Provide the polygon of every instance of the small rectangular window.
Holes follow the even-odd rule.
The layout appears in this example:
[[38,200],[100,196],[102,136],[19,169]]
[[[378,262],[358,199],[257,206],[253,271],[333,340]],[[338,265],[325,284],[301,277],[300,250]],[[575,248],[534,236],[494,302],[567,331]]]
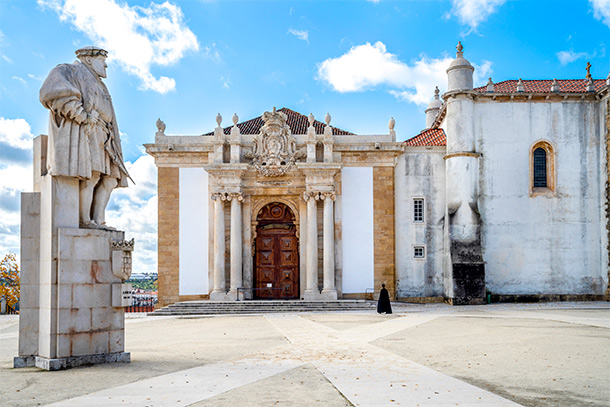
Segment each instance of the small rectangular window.
[[414,258],[425,258],[425,247],[423,246],[414,246]]
[[415,198],[413,201],[413,222],[415,222],[419,223],[424,222],[424,199],[422,198]]

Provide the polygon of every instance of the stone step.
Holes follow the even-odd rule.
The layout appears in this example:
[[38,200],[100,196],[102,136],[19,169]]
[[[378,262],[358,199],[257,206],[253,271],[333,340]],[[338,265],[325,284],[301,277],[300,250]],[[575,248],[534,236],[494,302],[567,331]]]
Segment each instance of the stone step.
[[250,314],[269,313],[304,312],[337,312],[348,311],[371,310],[375,308],[375,303],[362,300],[311,301],[287,300],[276,300],[270,301],[258,300],[226,302],[218,301],[186,301],[175,303],[157,310],[148,314],[153,316],[174,315]]

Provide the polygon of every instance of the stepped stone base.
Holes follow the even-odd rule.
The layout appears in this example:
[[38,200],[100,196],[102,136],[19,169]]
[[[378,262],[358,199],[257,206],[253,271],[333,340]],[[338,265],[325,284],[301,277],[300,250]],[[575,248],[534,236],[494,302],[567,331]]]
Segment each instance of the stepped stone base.
[[78,356],[63,358],[47,358],[39,356],[19,356],[14,358],[14,368],[31,367],[36,367],[50,371],[56,371],[81,366],[108,363],[130,363],[130,352],[119,352],[117,353],[110,353]]
[[149,314],[153,316],[174,315],[207,315],[232,314],[286,313],[293,312],[325,312],[348,311],[376,311],[376,303],[359,300],[310,301],[292,300],[274,300],[270,301],[258,300],[250,300],[248,301],[237,301],[233,302],[219,301],[188,301],[175,303],[157,310]]

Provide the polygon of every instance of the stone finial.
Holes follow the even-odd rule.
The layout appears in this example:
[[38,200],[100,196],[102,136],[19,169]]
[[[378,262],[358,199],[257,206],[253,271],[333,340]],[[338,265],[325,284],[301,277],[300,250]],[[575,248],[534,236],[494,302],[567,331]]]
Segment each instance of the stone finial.
[[236,126],[239,119],[238,115],[235,112],[232,118],[232,119],[234,126]]
[[436,86],[434,92],[434,98],[435,100],[439,100],[440,99],[439,95],[440,91],[438,87],[439,86]]
[[389,128],[390,131],[394,131],[395,124],[395,120],[392,116],[391,119],[390,119],[388,124]]
[[591,63],[589,62],[587,62],[586,69],[587,74],[586,75],[586,79],[592,79],[591,72],[590,74]]
[[519,92],[524,92],[524,84],[521,78],[520,77],[517,83],[516,91]]
[[553,79],[551,86],[551,92],[559,92],[560,90],[559,85],[556,79]]
[[308,118],[310,128],[311,127],[313,126],[315,119],[314,115],[311,112]]
[[456,54],[456,58],[460,58],[463,57],[463,47],[460,40],[458,43],[456,47],[457,52]]
[[165,132],[166,126],[165,124],[159,117],[156,122],[156,126],[158,130],[157,134],[164,135],[164,130]]
[[218,125],[218,127],[220,127],[222,122],[222,117],[220,113],[218,113],[216,117],[216,121]]
[[491,77],[490,77],[486,86],[487,86],[486,91],[489,92],[495,92],[495,86],[493,82]]
[[331,116],[328,112],[325,117],[325,121],[328,126],[330,125],[331,117]]
[[589,92],[595,92],[595,87],[592,77],[588,78],[587,83],[586,91]]

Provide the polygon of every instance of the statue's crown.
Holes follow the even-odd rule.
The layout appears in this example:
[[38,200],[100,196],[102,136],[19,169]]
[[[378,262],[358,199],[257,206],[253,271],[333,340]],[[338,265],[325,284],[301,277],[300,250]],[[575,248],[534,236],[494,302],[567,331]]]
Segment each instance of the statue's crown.
[[75,51],[76,56],[80,58],[80,57],[91,56],[100,56],[107,57],[108,53],[106,50],[93,46],[88,46],[79,49]]

